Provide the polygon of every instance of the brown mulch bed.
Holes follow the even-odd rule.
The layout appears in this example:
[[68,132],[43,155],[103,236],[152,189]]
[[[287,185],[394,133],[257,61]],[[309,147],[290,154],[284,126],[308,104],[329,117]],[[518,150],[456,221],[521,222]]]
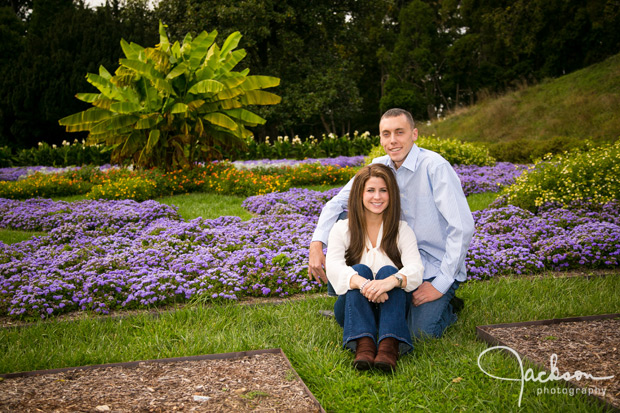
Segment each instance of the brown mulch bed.
[[238,358],[175,361],[145,362],[88,368],[21,377],[11,377],[0,381],[0,411],[45,412],[175,412],[321,412],[322,408],[309,392],[283,353],[261,353],[252,355]]
[[[570,383],[584,389],[603,400],[615,408],[620,410],[620,318],[608,318],[546,324],[496,327],[484,326],[484,330],[503,345],[510,347],[526,358],[542,366],[549,372],[551,363],[550,359],[553,354],[557,354],[556,366],[561,376],[568,372],[570,376],[576,376],[578,371],[597,377],[615,376],[611,379],[595,380],[583,377],[579,380],[571,379]],[[550,377],[544,374],[543,379]]]

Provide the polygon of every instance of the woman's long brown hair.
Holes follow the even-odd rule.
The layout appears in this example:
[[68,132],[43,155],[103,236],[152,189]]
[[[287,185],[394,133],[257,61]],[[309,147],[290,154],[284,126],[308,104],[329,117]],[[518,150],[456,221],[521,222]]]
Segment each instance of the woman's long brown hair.
[[365,208],[363,204],[363,191],[368,180],[372,177],[382,178],[386,183],[389,199],[388,206],[383,213],[383,232],[380,247],[398,268],[403,268],[397,242],[401,210],[399,189],[395,178],[390,168],[381,164],[372,164],[363,168],[355,175],[348,203],[348,223],[350,238],[350,245],[345,254],[345,258],[347,265],[351,266],[359,263],[366,246],[367,230],[365,215]]

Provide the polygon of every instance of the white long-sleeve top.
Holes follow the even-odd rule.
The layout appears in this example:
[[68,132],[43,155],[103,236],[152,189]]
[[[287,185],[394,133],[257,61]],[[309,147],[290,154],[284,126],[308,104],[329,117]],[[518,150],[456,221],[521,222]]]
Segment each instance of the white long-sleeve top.
[[[357,273],[354,269],[346,264],[345,254],[350,245],[350,236],[348,228],[348,219],[337,221],[330,232],[325,266],[327,276],[337,295],[344,295],[350,288],[350,278]],[[410,292],[417,288],[422,282],[424,270],[417,244],[415,234],[405,221],[399,221],[399,234],[397,240],[397,245],[401,255],[402,268],[397,272],[407,279],[405,291]],[[383,225],[382,223],[377,239],[376,247],[372,247],[370,239],[366,237],[366,248],[362,255],[360,263],[369,267],[372,271],[374,276],[385,265],[396,266],[380,247],[383,233]]]

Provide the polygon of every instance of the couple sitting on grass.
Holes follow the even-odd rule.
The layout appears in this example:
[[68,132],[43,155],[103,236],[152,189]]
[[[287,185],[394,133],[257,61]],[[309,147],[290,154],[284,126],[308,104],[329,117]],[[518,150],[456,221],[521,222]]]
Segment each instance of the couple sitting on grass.
[[[455,291],[466,278],[465,259],[474,230],[474,222],[458,177],[449,163],[439,155],[414,145],[418,135],[411,113],[401,109],[391,109],[382,116],[380,124],[380,138],[387,155],[373,160],[372,164],[362,168],[348,184],[323,208],[311,243],[309,257],[309,274],[318,281],[327,282],[330,295],[338,294],[334,309],[336,320],[343,328],[343,346],[355,352],[354,367],[362,371],[373,367],[385,371],[395,371],[398,358],[413,349],[412,337],[440,337],[448,326],[454,323],[462,301],[455,297]],[[344,210],[348,209],[348,219],[344,219]],[[322,252],[327,243],[327,258]]]

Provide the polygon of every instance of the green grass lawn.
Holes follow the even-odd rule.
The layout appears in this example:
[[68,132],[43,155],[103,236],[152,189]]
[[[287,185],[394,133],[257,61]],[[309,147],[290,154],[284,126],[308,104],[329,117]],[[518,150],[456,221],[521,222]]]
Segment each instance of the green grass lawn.
[[167,197],[157,198],[156,200],[161,203],[176,206],[182,218],[186,220],[190,220],[200,217],[207,219],[215,219],[221,216],[238,216],[245,220],[252,218],[251,214],[241,206],[246,197],[221,195],[208,193],[189,193],[191,194],[176,195]]
[[461,109],[441,120],[433,122],[431,127],[419,122],[419,129],[422,136],[434,134],[441,137],[462,139],[468,141],[496,142],[501,141],[505,142],[525,138],[545,140],[559,136],[577,138],[591,137],[595,140],[609,141],[618,138],[620,131],[620,119],[617,115],[620,104],[620,53],[604,61],[555,79],[547,80],[535,85],[494,98],[482,99],[475,105]]
[[6,244],[11,244],[20,242],[25,241],[30,239],[34,236],[42,236],[47,234],[45,232],[31,231],[24,231],[8,229],[0,229],[0,241]]
[[[22,328],[0,329],[0,373],[163,358],[281,347],[306,384],[327,411],[347,412],[352,411],[431,411],[435,412],[458,411],[598,412],[605,410],[583,395],[537,395],[537,389],[564,387],[562,382],[539,383],[525,382],[521,410],[517,407],[520,383],[494,379],[483,373],[477,365],[478,355],[490,346],[476,338],[475,326],[479,325],[620,312],[620,278],[617,274],[604,277],[541,278],[534,281],[518,277],[466,283],[458,291],[467,304],[456,324],[448,330],[445,337],[416,343],[414,352],[400,360],[396,375],[387,375],[373,371],[359,372],[350,367],[354,354],[341,349],[342,331],[335,321],[319,315],[318,310],[332,307],[334,299],[320,295],[276,305],[245,306],[228,304],[194,305],[156,317],[144,314],[121,319],[97,317],[70,321],[49,321]],[[520,377],[519,366],[514,357],[493,351],[485,356],[484,368],[499,377]],[[557,297],[562,297],[562,305],[558,305]]]

